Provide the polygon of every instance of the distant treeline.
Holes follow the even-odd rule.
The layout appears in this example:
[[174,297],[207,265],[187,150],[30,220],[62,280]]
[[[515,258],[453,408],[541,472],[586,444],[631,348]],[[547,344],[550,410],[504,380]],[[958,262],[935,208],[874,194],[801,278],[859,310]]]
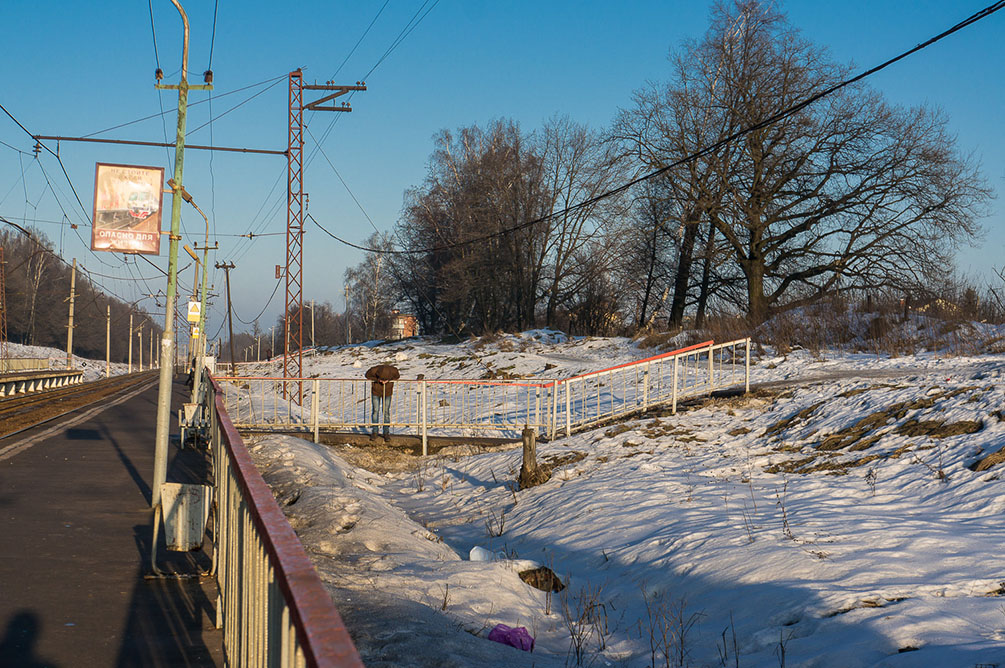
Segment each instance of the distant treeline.
[[[17,343],[66,349],[71,277],[71,265],[53,251],[51,242],[40,232],[31,229],[31,237],[16,229],[0,229],[0,245],[3,249],[6,290],[4,296],[8,341]],[[146,313],[104,293],[87,279],[86,273],[78,267],[75,284],[73,353],[87,358],[104,359],[106,350],[106,309],[110,306],[111,320],[110,355],[113,362],[124,362],[128,359],[129,315],[133,312],[133,336],[142,329],[143,359],[148,357],[150,331],[158,338],[163,326],[156,325]],[[134,341],[134,362],[139,359],[138,336]]]

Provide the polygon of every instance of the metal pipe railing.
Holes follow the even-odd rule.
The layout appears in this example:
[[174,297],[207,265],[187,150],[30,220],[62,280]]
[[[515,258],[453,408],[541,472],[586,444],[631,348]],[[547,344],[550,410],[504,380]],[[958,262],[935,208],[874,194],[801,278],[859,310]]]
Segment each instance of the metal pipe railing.
[[[675,413],[680,400],[710,394],[714,391],[740,385],[749,390],[749,338],[719,344],[709,341],[666,353],[561,380],[527,381],[497,380],[399,379],[391,403],[390,428],[409,431],[422,437],[425,455],[428,435],[468,435],[492,430],[516,437],[527,426],[552,437],[562,430],[568,435],[573,431],[667,403]],[[224,394],[224,404],[239,429],[278,429],[313,433],[316,441],[320,431],[370,431],[374,426],[370,419],[370,382],[363,378],[280,379],[272,377],[228,377],[217,377]],[[306,400],[298,406],[287,392],[283,400],[282,383],[304,382]]]
[[217,626],[223,629],[224,649],[228,663],[239,666],[361,668],[363,664],[331,599],[303,548],[254,464],[224,405],[224,397],[219,383],[213,379],[208,395],[209,435],[213,458],[216,509],[214,567],[218,581]]

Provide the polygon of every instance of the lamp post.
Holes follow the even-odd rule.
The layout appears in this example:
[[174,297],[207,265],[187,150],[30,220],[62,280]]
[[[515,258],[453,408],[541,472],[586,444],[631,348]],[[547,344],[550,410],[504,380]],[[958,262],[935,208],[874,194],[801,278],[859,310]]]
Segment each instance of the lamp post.
[[[208,217],[194,201],[193,197],[182,186],[178,186],[176,190],[185,202],[190,203],[205,220],[205,236],[202,261],[202,283],[200,293],[200,307],[198,323],[198,336],[194,349],[196,361],[193,379],[192,402],[198,401],[206,347],[206,338],[205,327],[208,269],[208,247],[209,226]],[[197,263],[197,270],[200,263],[199,258],[185,245],[185,249]],[[175,188],[173,180],[169,180],[169,185]],[[199,250],[197,244],[195,249]]]
[[160,506],[161,486],[166,480],[168,443],[171,406],[171,394],[174,368],[169,362],[175,355],[175,332],[174,325],[179,233],[180,229],[181,202],[179,196],[183,181],[184,154],[188,90],[193,89],[213,89],[211,84],[191,86],[187,79],[189,43],[189,23],[186,13],[177,0],[170,0],[181,16],[183,27],[183,47],[180,83],[176,85],[156,84],[157,89],[177,89],[179,94],[173,183],[173,192],[169,241],[168,276],[166,299],[165,328],[162,336],[160,358],[162,362],[160,373],[155,440],[155,453],[154,472],[151,490],[151,508]]

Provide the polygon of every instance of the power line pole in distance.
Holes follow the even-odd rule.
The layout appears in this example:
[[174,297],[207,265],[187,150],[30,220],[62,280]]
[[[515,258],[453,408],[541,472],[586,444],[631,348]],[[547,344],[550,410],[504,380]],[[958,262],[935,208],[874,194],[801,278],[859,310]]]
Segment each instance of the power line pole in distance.
[[231,367],[231,375],[236,375],[236,359],[234,355],[234,338],[232,324],[232,317],[231,294],[229,276],[229,271],[235,267],[234,262],[226,263],[218,263],[214,264],[216,269],[224,269],[225,273],[227,296],[228,321],[229,339],[229,343]]

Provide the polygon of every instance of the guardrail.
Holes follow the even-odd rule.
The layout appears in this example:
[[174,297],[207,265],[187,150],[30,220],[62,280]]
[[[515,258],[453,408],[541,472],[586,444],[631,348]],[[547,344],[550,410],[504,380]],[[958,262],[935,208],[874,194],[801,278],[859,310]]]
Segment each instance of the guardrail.
[[225,407],[220,385],[212,380],[208,396],[208,428],[213,458],[216,503],[214,567],[218,582],[217,625],[223,629],[224,650],[229,664],[241,666],[316,666],[328,668],[362,668],[363,664],[332,601],[298,539],[255,466]]
[[[515,436],[528,426],[551,438],[656,406],[669,403],[674,413],[680,400],[740,385],[749,390],[750,338],[719,344],[709,341],[659,355],[565,379],[540,381],[403,379],[396,381],[392,397],[390,428],[410,430],[422,437],[423,451],[426,455],[428,435],[471,435],[489,430]],[[370,382],[364,379],[314,378],[236,377],[217,377],[226,408],[238,429],[260,429],[309,432],[317,442],[320,431],[369,430],[374,426],[370,419]],[[304,400],[295,403],[292,388],[284,393],[284,386],[303,384]]]

